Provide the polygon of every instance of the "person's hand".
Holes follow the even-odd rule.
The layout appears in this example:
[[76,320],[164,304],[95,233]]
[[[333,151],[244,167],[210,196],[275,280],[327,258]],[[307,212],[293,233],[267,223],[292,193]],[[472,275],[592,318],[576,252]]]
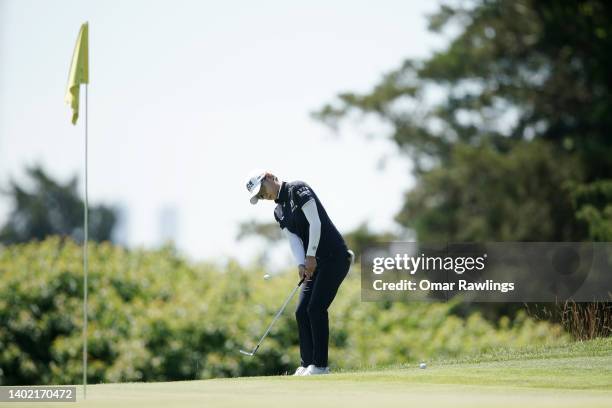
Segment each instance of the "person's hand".
[[307,280],[311,280],[314,273],[317,265],[316,258],[313,256],[307,256],[305,262],[305,275]]
[[298,271],[299,279],[302,280],[305,278],[306,270],[305,265],[301,264],[298,267]]

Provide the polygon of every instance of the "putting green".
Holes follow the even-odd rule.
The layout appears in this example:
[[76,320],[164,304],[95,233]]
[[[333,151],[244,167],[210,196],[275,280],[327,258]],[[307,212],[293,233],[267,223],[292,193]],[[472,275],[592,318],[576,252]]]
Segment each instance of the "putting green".
[[110,407],[114,408],[138,406],[157,407],[266,407],[373,407],[389,406],[450,407],[612,407],[612,339],[581,343],[573,343],[562,348],[519,351],[500,350],[491,354],[467,358],[463,360],[431,362],[427,369],[419,369],[417,365],[376,370],[364,370],[314,377],[275,376],[158,383],[134,383],[89,385],[87,401],[82,401],[79,387],[79,402],[62,404],[54,403],[19,404],[20,407],[49,405],[55,407],[65,406]]

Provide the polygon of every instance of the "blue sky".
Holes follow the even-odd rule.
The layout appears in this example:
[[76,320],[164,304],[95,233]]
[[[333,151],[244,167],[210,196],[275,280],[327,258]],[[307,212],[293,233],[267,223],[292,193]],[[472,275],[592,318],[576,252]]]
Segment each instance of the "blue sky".
[[[5,186],[10,177],[22,180],[25,166],[40,162],[55,178],[65,181],[74,174],[83,174],[83,124],[70,125],[70,110],[63,100],[71,55],[81,22],[90,21],[89,156],[89,193],[91,202],[120,205],[128,210],[127,241],[131,247],[159,245],[159,214],[165,208],[174,208],[177,216],[176,246],[195,260],[233,256],[245,261],[260,253],[261,243],[235,241],[238,222],[250,219],[272,221],[273,203],[250,206],[245,188],[245,175],[253,168],[267,168],[286,180],[299,179],[310,182],[338,227],[347,232],[366,219],[375,230],[395,229],[392,219],[411,180],[407,161],[398,157],[392,144],[381,138],[367,139],[367,132],[384,133],[384,129],[368,123],[347,124],[337,136],[308,115],[342,91],[367,91],[386,73],[407,57],[424,57],[442,46],[445,40],[427,32],[425,14],[436,10],[437,1],[316,1],[302,2],[270,1],[62,1],[0,0],[0,186]],[[8,202],[0,198],[0,224],[8,218]],[[377,164],[383,155],[391,157],[383,171]],[[288,254],[287,246],[278,250]]]

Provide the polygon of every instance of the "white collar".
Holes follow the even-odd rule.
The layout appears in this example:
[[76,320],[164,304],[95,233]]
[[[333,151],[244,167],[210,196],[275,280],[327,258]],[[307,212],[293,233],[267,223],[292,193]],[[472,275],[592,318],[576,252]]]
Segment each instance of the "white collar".
[[280,196],[280,192],[282,188],[283,182],[282,180],[279,180],[280,185],[278,191],[277,195],[276,200],[278,200]]

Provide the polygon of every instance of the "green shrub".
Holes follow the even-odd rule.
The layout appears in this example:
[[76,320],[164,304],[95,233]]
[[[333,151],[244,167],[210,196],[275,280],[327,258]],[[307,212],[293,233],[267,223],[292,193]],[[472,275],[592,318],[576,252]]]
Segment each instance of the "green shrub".
[[[255,357],[244,357],[236,351],[254,345],[297,280],[295,270],[264,281],[264,271],[258,267],[244,268],[231,261],[223,268],[208,264],[191,265],[170,246],[153,251],[127,250],[104,243],[89,246],[88,357],[88,378],[90,382],[158,381],[250,375],[281,374],[293,370],[299,361],[297,329],[292,307],[283,315]],[[0,248],[0,384],[66,384],[81,382],[83,304],[82,249],[72,241],[52,238],[42,241]],[[476,312],[463,319],[452,314],[453,303],[361,303],[358,267],[354,266],[331,308],[330,364],[336,369],[410,362],[434,356],[457,356],[485,351],[504,346],[560,343],[569,341],[560,326],[535,321],[522,314],[512,321],[503,317],[498,324],[492,324]]]

